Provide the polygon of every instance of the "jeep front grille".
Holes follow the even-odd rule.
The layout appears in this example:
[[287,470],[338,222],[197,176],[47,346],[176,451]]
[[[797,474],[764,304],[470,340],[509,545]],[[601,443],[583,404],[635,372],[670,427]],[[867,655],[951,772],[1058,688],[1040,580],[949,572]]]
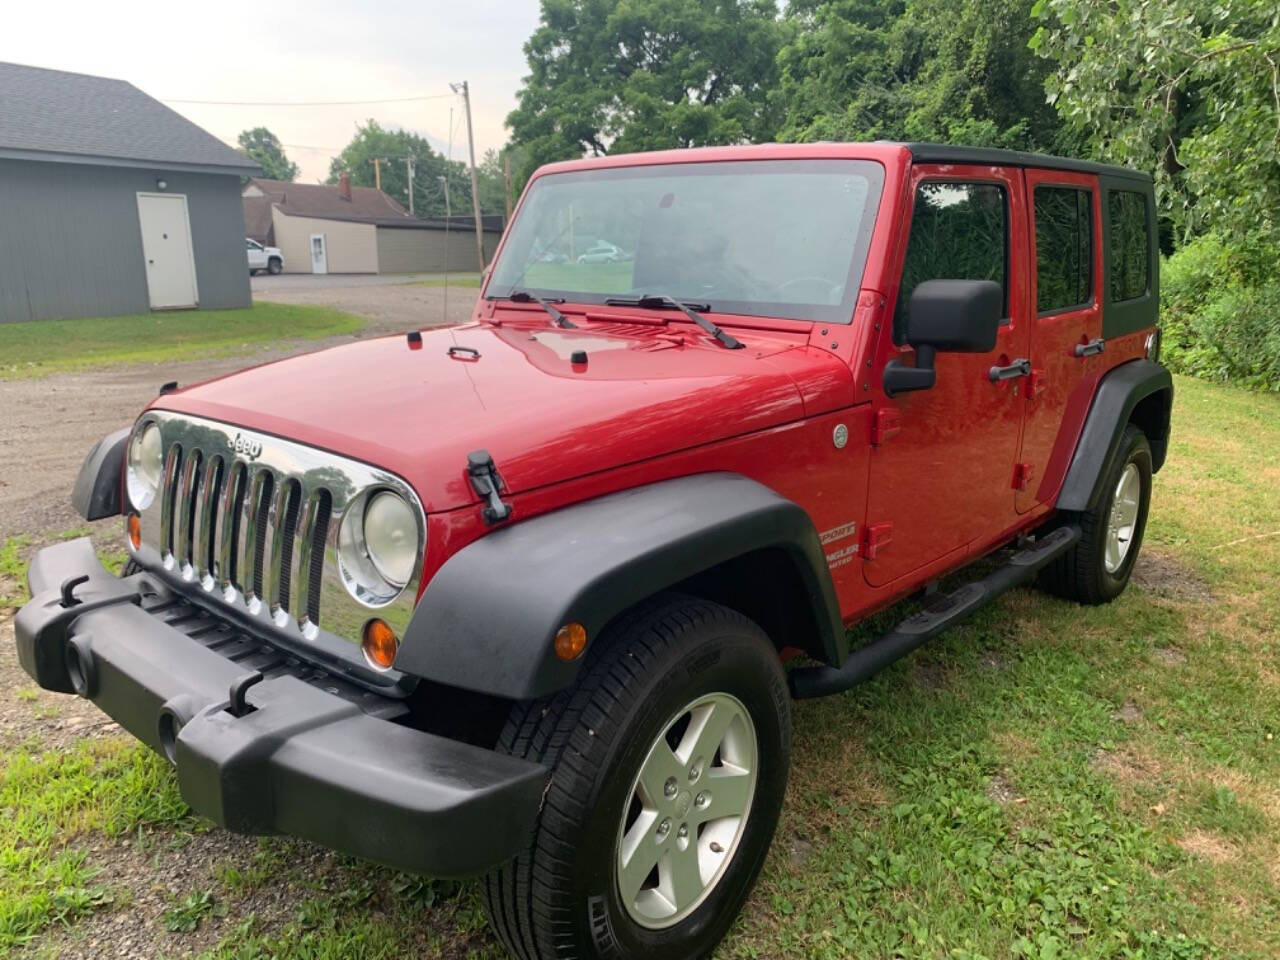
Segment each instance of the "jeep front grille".
[[376,614],[402,633],[416,598],[417,578],[392,603],[374,610],[356,600],[343,583],[337,552],[338,527],[345,508],[370,490],[388,487],[401,495],[419,511],[420,542],[425,542],[425,523],[417,497],[403,480],[377,468],[286,440],[253,434],[210,420],[152,410],[138,423],[155,422],[161,431],[164,466],[160,493],[142,514],[142,546],[135,551],[136,560],[194,598],[205,597],[242,618],[250,618],[295,649],[300,645],[330,659],[335,656],[364,665],[359,646],[364,622]]

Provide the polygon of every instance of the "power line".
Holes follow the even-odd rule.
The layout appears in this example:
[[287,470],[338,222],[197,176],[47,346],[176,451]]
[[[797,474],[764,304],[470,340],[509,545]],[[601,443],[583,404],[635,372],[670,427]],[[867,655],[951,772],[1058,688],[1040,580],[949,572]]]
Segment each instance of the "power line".
[[283,101],[279,102],[257,101],[228,101],[177,99],[162,99],[161,102],[171,104],[199,105],[241,106],[282,107],[325,107],[355,105],[367,105],[401,103],[448,98],[453,98],[456,94],[449,93],[401,98],[369,100],[331,101]]

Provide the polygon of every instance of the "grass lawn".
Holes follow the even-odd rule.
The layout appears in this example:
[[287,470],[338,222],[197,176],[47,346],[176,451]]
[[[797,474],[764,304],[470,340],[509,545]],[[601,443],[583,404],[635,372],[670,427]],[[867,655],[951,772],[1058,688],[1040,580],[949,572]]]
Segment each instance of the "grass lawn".
[[247,309],[216,311],[167,312],[115,317],[0,323],[0,379],[43,376],[54,373],[108,365],[196,359],[238,353],[266,343],[323,338],[355,332],[363,326],[363,320],[332,308],[259,302]]
[[[1169,463],[1158,477],[1139,577],[1124,597],[1104,608],[1081,608],[1026,589],[1012,592],[969,622],[844,696],[796,704],[792,779],[778,837],[752,901],[716,956],[723,958],[1140,958],[1274,957],[1280,954],[1280,445],[1280,399],[1179,378]],[[152,920],[167,956],[192,952],[215,957],[499,957],[485,929],[474,886],[421,881],[276,837],[219,855]],[[0,759],[0,947],[30,938],[75,952],[75,932],[93,923],[142,925],[131,895],[104,869],[127,838],[177,846],[191,858],[220,834],[187,816],[165,764],[127,741],[81,741],[60,753],[25,744]]]

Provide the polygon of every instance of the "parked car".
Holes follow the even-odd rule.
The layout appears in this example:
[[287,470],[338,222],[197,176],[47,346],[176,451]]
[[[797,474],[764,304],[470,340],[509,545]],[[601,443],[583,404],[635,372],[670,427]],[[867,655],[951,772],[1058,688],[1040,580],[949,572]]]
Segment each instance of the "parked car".
[[264,269],[273,276],[281,273],[284,265],[284,256],[279,248],[266,246],[246,237],[247,256],[248,264],[251,276]]
[[577,262],[584,264],[595,263],[618,262],[629,258],[619,247],[607,242],[598,242],[576,258]]
[[[19,662],[43,688],[83,695],[173,763],[183,798],[196,810],[236,832],[292,834],[401,869],[448,877],[479,873],[493,930],[517,957],[705,957],[733,922],[763,863],[781,811],[791,751],[791,700],[844,692],[1015,586],[1033,583],[1080,604],[1105,604],[1125,590],[1143,539],[1153,480],[1167,454],[1173,383],[1159,360],[1157,241],[1152,177],[1120,167],[984,149],[877,143],[714,148],[566,162],[535,173],[467,324],[352,343],[161,394],[136,419],[89,451],[72,498],[86,519],[121,516],[129,560],[120,578],[103,569],[88,538],[55,544],[32,558],[29,601],[15,619]],[[634,289],[602,290],[599,277],[556,276],[557,290],[525,287],[527,266],[564,233],[557,202],[603,223],[637,210]],[[847,628],[913,595],[924,604],[878,638],[850,650]],[[989,560],[948,590],[934,587],[981,557]]]

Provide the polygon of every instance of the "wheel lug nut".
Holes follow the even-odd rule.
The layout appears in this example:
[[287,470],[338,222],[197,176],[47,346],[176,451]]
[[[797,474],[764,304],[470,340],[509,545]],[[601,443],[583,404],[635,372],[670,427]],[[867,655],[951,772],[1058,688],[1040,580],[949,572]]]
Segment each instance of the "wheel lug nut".
[[678,837],[681,839],[687,838],[688,834],[688,828],[687,824],[682,824],[678,831]]
[[704,808],[710,803],[710,794],[704,791],[698,794],[695,799],[695,804],[700,808]]
[[664,836],[670,831],[670,819],[666,818],[660,822],[657,828],[657,832],[659,836]]
[[675,796],[677,792],[678,786],[676,779],[673,776],[667,779],[664,785],[664,795],[669,798]]

